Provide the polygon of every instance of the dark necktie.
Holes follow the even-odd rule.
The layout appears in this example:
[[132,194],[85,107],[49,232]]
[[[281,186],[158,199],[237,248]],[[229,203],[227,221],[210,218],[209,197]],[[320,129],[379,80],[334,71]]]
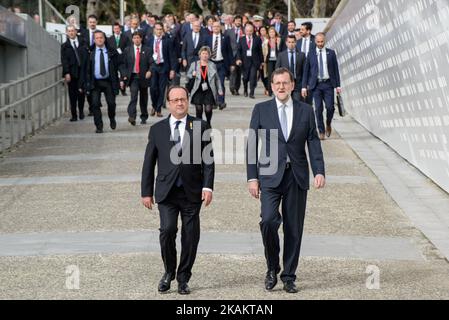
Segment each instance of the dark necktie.
[[[179,127],[182,122],[183,121],[176,121],[175,126],[174,132],[174,136],[175,146],[178,152],[178,156],[181,157],[182,157],[182,151],[181,136],[180,132]],[[183,185],[180,173],[175,183],[177,187],[181,187]]]
[[294,51],[291,50],[290,53],[290,70],[295,78],[296,78],[295,66],[294,59]]
[[106,72],[105,59],[103,52],[103,49],[100,49],[100,75],[104,77],[106,76]]
[[73,41],[73,47],[75,54],[78,65],[79,67],[80,65],[80,60],[79,55],[77,50],[78,46],[76,45],[76,41]]
[[174,137],[175,145],[178,151],[178,156],[181,152],[182,154],[181,137],[179,127],[182,122],[183,121],[177,121],[175,122]]

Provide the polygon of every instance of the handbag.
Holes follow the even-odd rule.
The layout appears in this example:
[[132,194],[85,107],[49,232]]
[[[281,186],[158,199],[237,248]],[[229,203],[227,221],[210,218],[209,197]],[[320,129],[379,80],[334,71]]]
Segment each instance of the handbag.
[[[188,81],[187,81],[185,86],[190,94],[193,89],[195,81],[195,77],[191,77],[193,78],[189,78]],[[196,70],[197,66],[197,62],[195,60],[195,66],[194,70]]]
[[337,106],[339,114],[341,117],[345,117],[346,115],[346,109],[345,111],[343,100],[341,94],[337,94]]

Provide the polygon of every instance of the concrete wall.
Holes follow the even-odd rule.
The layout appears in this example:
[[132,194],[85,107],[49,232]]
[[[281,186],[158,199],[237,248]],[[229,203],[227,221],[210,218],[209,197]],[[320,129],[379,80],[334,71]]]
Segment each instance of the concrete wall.
[[402,0],[386,1],[350,0],[344,2],[341,9],[332,20],[328,34],[328,46],[337,50],[341,72],[345,103],[351,115],[376,136],[385,142],[449,193],[449,14],[449,2],[445,0]]
[[30,74],[43,70],[60,63],[60,45],[54,38],[49,35],[47,31],[35,23],[32,18],[28,16],[27,20],[25,22],[27,37],[26,43],[27,45],[27,72]]
[[4,23],[9,25],[8,21],[14,21],[24,31],[19,34],[13,32],[1,33],[0,36],[0,83],[16,80],[27,75],[32,74],[56,65],[60,63],[60,44],[53,38],[42,28],[34,22],[32,18],[26,15],[20,15],[20,18],[16,15],[0,7],[0,27]]

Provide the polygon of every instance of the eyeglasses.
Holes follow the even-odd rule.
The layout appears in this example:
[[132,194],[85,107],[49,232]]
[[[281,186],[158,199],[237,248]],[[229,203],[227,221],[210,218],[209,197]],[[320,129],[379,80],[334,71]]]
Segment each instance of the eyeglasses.
[[186,98],[178,98],[170,100],[169,101],[169,102],[178,103],[178,102],[185,103],[188,101]]
[[274,82],[274,84],[273,82],[274,86],[279,87],[283,86],[285,87],[291,84],[291,82]]

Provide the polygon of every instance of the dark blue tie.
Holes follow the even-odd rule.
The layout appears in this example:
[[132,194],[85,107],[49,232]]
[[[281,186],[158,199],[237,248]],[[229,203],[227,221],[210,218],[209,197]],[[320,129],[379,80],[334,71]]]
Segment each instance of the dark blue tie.
[[292,50],[290,50],[290,70],[296,80],[295,62],[294,57],[294,51]]
[[[181,157],[182,155],[182,150],[181,137],[180,133],[179,126],[182,122],[183,121],[176,121],[175,123],[174,136],[175,146],[178,152],[178,156]],[[181,187],[183,185],[180,173],[179,174],[175,183],[177,187]]]
[[323,62],[322,49],[320,49],[319,64],[320,68],[319,70],[319,74],[320,80],[323,80],[324,78],[324,68],[323,64],[324,64]]
[[105,58],[103,53],[103,49],[100,49],[100,75],[103,77],[105,77],[107,73],[106,70],[105,62]]

